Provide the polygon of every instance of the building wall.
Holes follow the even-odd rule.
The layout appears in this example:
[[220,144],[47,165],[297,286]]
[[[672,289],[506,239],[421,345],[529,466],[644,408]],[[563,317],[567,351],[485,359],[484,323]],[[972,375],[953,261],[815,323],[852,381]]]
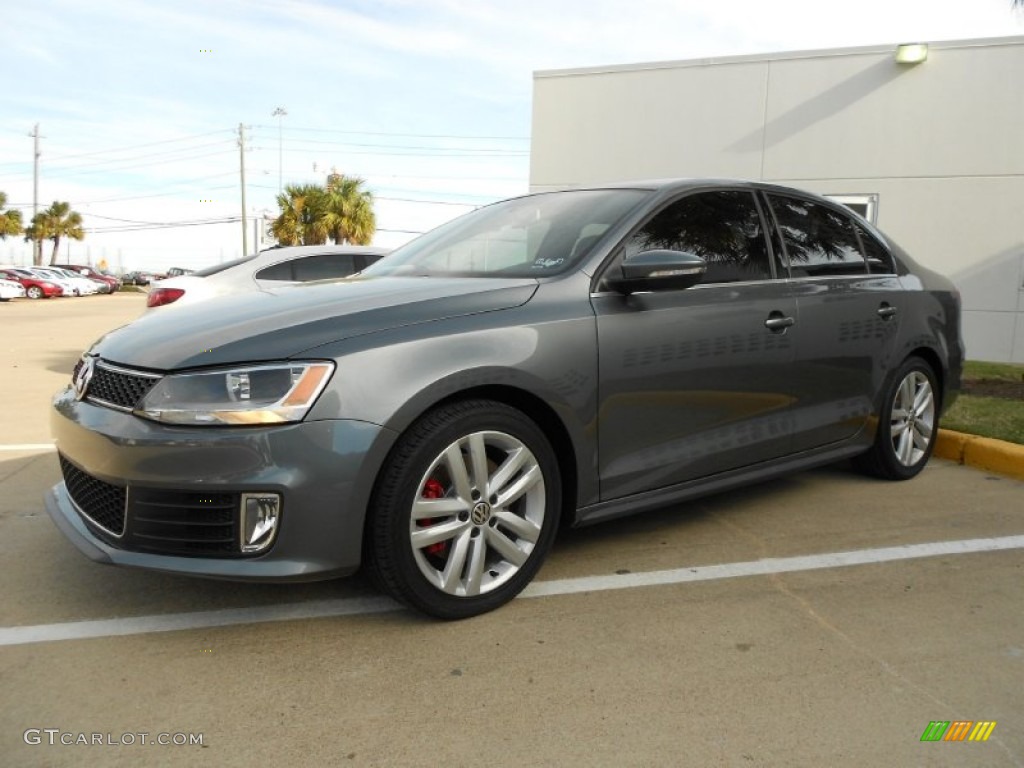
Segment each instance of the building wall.
[[634,179],[685,176],[756,179],[795,186],[824,194],[878,194],[877,224],[926,266],[951,276],[962,291],[968,356],[973,359],[1024,362],[1024,37],[931,43],[927,62],[910,66],[895,63],[893,46],[535,73],[530,187],[539,190]]

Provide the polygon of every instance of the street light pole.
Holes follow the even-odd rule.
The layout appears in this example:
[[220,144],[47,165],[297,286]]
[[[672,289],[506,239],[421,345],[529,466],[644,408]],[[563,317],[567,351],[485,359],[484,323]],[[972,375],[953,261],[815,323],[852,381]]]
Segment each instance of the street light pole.
[[284,107],[276,107],[272,114],[278,118],[279,128],[279,195],[282,191],[283,144],[282,137],[283,137],[282,118],[288,114]]

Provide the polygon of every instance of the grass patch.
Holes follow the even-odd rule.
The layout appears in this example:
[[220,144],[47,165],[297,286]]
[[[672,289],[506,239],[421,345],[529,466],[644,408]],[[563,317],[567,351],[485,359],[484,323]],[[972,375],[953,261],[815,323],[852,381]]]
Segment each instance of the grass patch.
[[1001,398],[961,395],[950,410],[942,417],[941,426],[956,431],[998,439],[1024,445],[1024,402]]
[[993,438],[1024,445],[1024,365],[967,361],[964,368],[963,381],[963,391],[951,409],[944,415],[941,425],[946,428],[970,434]]
[[964,365],[963,378],[966,381],[989,379],[1005,381],[1024,381],[1024,365],[1001,363],[995,363],[975,361],[966,361]]

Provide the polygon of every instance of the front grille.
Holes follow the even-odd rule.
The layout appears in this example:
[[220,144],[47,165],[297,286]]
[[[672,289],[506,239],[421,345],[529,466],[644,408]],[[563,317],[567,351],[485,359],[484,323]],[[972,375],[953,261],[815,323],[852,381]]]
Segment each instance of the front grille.
[[126,489],[99,480],[79,469],[61,455],[59,457],[61,469],[69,495],[88,522],[115,536],[120,536],[124,533],[125,523]]
[[102,401],[103,403],[126,409],[133,409],[157,382],[160,378],[150,374],[132,373],[121,369],[110,367],[98,361],[87,391],[87,399]]
[[129,525],[123,546],[128,549],[159,554],[186,556],[240,556],[239,511],[240,493],[205,493],[174,491],[132,487],[129,497]]

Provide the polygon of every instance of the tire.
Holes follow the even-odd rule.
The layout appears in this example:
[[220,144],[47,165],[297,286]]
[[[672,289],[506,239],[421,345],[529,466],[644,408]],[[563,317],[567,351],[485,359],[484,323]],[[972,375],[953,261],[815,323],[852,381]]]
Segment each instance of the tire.
[[511,600],[532,580],[550,549],[559,523],[562,487],[557,461],[549,441],[531,419],[507,405],[483,399],[443,405],[423,416],[403,434],[389,456],[374,490],[367,527],[366,560],[378,584],[395,598],[427,614],[442,619],[459,619],[485,613]]
[[917,357],[909,357],[892,376],[884,395],[883,406],[874,443],[869,451],[855,459],[855,464],[864,472],[888,480],[907,480],[919,474],[931,456],[938,431],[939,415],[939,392],[934,371],[926,361]]
[[33,299],[38,299],[43,297],[43,292],[41,288],[37,286],[29,286],[26,290],[26,294],[28,298]]

